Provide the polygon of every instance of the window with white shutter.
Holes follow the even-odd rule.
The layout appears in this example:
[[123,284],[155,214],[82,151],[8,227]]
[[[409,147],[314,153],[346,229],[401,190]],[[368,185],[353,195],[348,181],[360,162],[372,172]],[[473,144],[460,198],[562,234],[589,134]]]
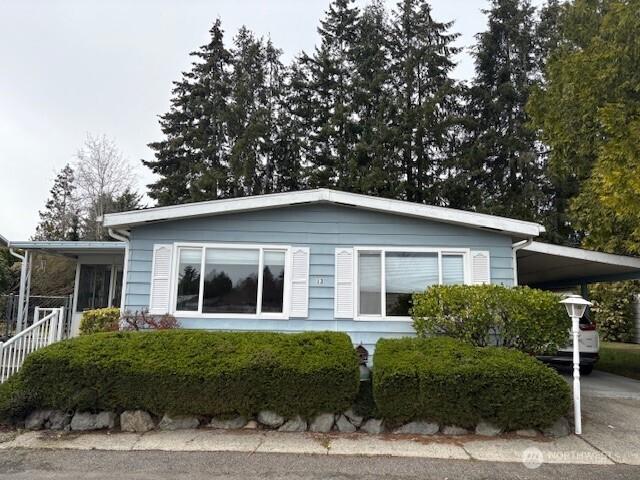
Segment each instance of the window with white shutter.
[[157,314],[161,315],[169,312],[170,286],[172,255],[173,248],[172,245],[154,244],[150,293],[149,310],[150,314]]
[[490,251],[471,251],[471,283],[475,285],[482,284],[486,284],[490,283]]
[[335,253],[335,287],[334,314],[335,318],[353,318],[354,314],[354,290],[353,281],[354,271],[353,248],[336,248]]
[[291,300],[290,317],[301,318],[308,318],[309,277],[309,248],[301,247],[292,247],[291,252]]

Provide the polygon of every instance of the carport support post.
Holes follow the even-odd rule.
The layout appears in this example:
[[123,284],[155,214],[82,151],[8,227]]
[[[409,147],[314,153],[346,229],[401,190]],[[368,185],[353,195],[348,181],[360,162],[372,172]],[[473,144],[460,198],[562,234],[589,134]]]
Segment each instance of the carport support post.
[[573,387],[574,413],[575,433],[579,435],[582,434],[581,412],[580,383],[580,365],[579,342],[579,317],[572,315],[573,355],[573,378],[574,376]]

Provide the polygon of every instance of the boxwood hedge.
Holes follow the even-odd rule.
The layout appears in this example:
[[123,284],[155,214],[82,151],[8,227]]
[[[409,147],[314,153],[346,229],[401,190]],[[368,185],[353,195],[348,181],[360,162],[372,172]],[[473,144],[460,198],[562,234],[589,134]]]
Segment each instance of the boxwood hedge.
[[569,411],[571,401],[569,387],[557,373],[528,355],[514,350],[495,347],[476,347],[447,337],[426,338],[381,339],[377,342],[373,366],[373,385],[375,402],[379,413],[390,422],[397,423],[418,419],[473,428],[482,418],[508,430],[548,426]]
[[272,410],[284,415],[299,414],[309,416],[319,412],[340,412],[350,407],[357,393],[359,382],[358,362],[349,337],[345,334],[331,332],[294,334],[170,330],[150,332],[113,332],[82,336],[54,344],[29,355],[17,376],[0,389],[0,413],[5,419],[25,412],[25,401],[31,402],[30,408],[47,408],[88,411],[142,409],[158,415],[165,413],[221,416],[235,414],[252,415],[262,410]]

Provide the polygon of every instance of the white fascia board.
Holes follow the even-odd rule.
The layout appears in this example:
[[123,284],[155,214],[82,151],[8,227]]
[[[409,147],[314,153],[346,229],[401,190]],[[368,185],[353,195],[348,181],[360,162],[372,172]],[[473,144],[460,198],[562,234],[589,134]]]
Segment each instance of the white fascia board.
[[521,250],[532,252],[592,262],[640,269],[640,258],[636,257],[598,252],[579,248],[562,246],[538,242],[533,242]]
[[203,216],[235,213],[309,203],[324,202],[347,205],[370,210],[479,228],[484,228],[525,237],[535,237],[544,231],[544,227],[536,223],[442,207],[433,206],[326,189],[318,189],[304,191],[280,193],[220,200],[153,208],[142,210],[108,214],[103,217],[104,227],[119,228],[127,228],[144,223]]
[[32,250],[103,250],[115,251],[124,250],[126,246],[124,242],[85,241],[12,241],[8,245],[13,248]]

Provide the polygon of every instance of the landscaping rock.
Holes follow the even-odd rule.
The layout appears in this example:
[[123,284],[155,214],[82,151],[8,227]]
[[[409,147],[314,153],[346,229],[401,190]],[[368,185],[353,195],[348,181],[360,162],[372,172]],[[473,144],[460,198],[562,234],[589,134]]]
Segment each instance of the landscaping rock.
[[369,419],[362,425],[361,430],[367,433],[372,434],[380,434],[384,432],[383,420],[379,419]]
[[316,416],[311,423],[308,429],[313,432],[325,433],[331,431],[334,424],[335,419],[335,415],[332,413],[323,413]]
[[148,412],[140,410],[136,410],[134,411],[126,411],[121,414],[120,419],[121,430],[127,432],[135,432],[142,433],[151,430],[155,427],[155,423]]
[[29,430],[39,430],[44,428],[45,424],[52,412],[51,410],[35,410],[28,415],[25,421],[25,428]]
[[180,415],[172,416],[165,414],[158,425],[159,429],[163,430],[167,430],[174,431],[172,430],[194,429],[199,426],[199,418],[192,416]]
[[534,429],[522,429],[514,431],[516,432],[514,433],[519,436],[526,437],[535,437],[538,435],[538,431]]
[[357,427],[353,425],[345,415],[339,415],[338,419],[336,421],[336,426],[339,432],[348,433],[355,432]]
[[283,432],[303,432],[307,430],[307,422],[299,416],[294,417],[286,422],[277,430]]
[[475,432],[477,435],[486,436],[496,436],[502,433],[503,429],[491,423],[483,421],[480,421],[476,427]]
[[258,422],[255,420],[251,420],[247,422],[247,424],[242,428],[245,429],[250,429],[250,430],[259,428],[258,427]]
[[258,415],[257,419],[259,423],[271,428],[278,428],[284,423],[285,419],[280,415],[274,412],[270,411],[261,411]]
[[70,425],[71,430],[76,431],[87,431],[96,429],[96,415],[89,412],[76,412],[73,416]]
[[455,436],[468,434],[470,432],[466,429],[458,426],[453,425],[449,425],[447,426],[443,426],[441,430],[441,433],[445,435]]
[[561,417],[551,426],[543,430],[543,434],[546,436],[555,437],[561,437],[568,436],[571,432],[570,426],[568,421],[565,417]]
[[357,415],[350,407],[350,409],[344,412],[344,416],[350,421],[350,423],[356,427],[360,427],[362,425],[364,418],[363,416]]
[[247,420],[241,416],[229,418],[224,419],[222,418],[212,418],[210,423],[207,425],[211,428],[220,429],[241,429],[247,425]]
[[114,429],[116,426],[118,417],[116,413],[107,411],[101,412],[96,415],[95,425],[97,429]]
[[439,426],[437,423],[433,423],[424,421],[413,421],[395,430],[394,433],[399,434],[408,434],[427,435],[431,435],[436,434],[439,430]]
[[46,428],[53,430],[63,430],[69,426],[73,415],[59,410],[51,411],[45,424]]

